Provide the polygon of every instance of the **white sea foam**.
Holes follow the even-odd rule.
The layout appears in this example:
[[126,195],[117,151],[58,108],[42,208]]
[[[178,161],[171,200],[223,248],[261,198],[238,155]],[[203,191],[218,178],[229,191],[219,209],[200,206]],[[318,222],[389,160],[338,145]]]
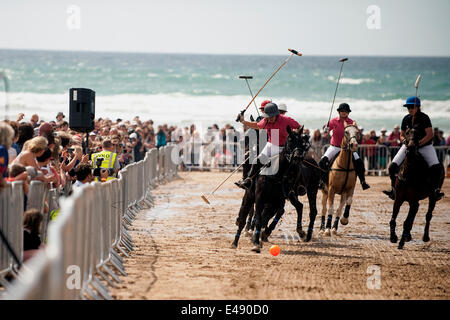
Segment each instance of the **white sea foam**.
[[[221,125],[228,123],[242,127],[233,121],[238,112],[244,109],[250,101],[247,95],[233,96],[207,95],[203,96],[195,96],[178,93],[173,94],[157,94],[153,95],[141,94],[125,94],[106,96],[96,96],[96,117],[131,119],[137,114],[143,119],[152,119],[157,123],[165,123],[183,125],[196,122],[207,124],[217,123]],[[382,101],[359,100],[345,99],[352,109],[350,117],[366,128],[373,128],[378,130],[382,127],[388,128],[400,123],[407,111],[402,106],[404,101],[399,99]],[[58,111],[63,111],[68,117],[69,107],[69,94],[10,93],[8,118],[14,119],[19,112],[25,112],[25,120],[29,120],[33,113],[38,113],[42,119],[49,121],[54,119]],[[328,119],[331,105],[331,101],[301,101],[290,98],[273,98],[274,102],[285,102],[288,107],[288,114],[309,128],[320,128]],[[423,109],[430,117],[434,125],[450,134],[450,100],[438,101],[422,100]],[[257,114],[253,102],[246,113],[246,120],[252,113],[256,119]],[[256,100],[257,105],[269,97],[259,95]],[[337,115],[336,108],[344,99],[335,101],[333,116]],[[5,97],[0,94],[0,107],[5,104]]]
[[[348,78],[342,77],[344,78],[341,78],[339,83],[341,84],[358,85],[364,83],[370,83],[375,81],[374,79],[368,78]],[[327,79],[331,81],[336,81],[336,78],[332,76],[328,76]]]

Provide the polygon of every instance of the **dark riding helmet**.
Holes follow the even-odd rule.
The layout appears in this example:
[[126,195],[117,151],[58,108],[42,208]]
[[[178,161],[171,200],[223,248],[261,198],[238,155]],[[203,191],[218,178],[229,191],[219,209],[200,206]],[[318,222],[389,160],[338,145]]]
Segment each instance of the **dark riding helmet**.
[[278,106],[274,103],[271,102],[271,103],[266,104],[264,108],[264,112],[263,117],[268,118],[273,117],[279,115],[279,113]]
[[341,103],[338,108],[337,111],[339,112],[341,111],[350,113],[351,111],[350,106],[346,103]]

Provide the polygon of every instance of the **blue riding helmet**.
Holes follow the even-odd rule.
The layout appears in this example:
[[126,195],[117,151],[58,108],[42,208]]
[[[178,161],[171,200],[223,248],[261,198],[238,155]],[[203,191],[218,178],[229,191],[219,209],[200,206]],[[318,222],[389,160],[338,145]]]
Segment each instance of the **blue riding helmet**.
[[415,96],[410,96],[412,97],[407,98],[406,103],[402,106],[406,107],[410,105],[415,105],[419,107],[421,106],[421,103],[419,98]]

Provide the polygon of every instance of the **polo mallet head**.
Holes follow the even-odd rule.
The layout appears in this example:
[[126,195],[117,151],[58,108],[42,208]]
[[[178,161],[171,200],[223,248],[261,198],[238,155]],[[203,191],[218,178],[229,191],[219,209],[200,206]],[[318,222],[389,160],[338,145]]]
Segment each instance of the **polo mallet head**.
[[210,204],[209,200],[207,199],[205,195],[202,195],[201,198],[208,204]]
[[338,61],[340,62],[344,62],[348,60],[348,58],[343,58]]
[[287,50],[293,54],[300,56],[302,56],[302,53],[299,52],[293,49],[289,49]]
[[418,89],[419,84],[422,78],[423,77],[419,74],[416,80],[414,87],[417,89]]
[[253,79],[253,77],[252,76],[248,76],[242,75],[238,77],[241,79]]

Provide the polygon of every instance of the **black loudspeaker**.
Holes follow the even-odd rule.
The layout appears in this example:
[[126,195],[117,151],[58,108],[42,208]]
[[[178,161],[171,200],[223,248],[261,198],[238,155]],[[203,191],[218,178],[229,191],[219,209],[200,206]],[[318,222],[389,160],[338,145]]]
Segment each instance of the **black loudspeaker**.
[[70,98],[69,123],[69,127],[74,130],[80,132],[89,132],[95,130],[94,118],[95,120],[95,93],[92,89],[78,88],[70,88]]

